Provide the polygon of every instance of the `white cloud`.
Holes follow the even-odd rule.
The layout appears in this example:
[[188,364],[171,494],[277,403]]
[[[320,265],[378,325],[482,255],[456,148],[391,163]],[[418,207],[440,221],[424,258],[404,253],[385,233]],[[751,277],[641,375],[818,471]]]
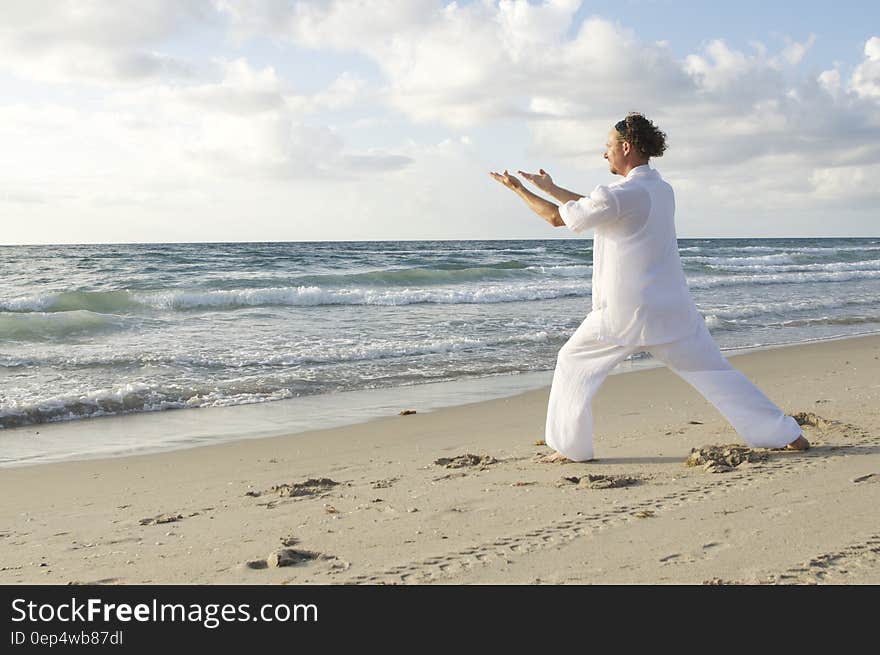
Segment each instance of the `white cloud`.
[[[210,200],[220,212],[243,211],[253,196],[319,213],[327,197],[359,207],[356,214],[336,220],[344,234],[359,238],[405,237],[507,236],[515,199],[500,200],[483,160],[520,156],[577,179],[606,180],[603,144],[610,125],[630,110],[643,111],[669,134],[670,150],[656,164],[677,183],[689,233],[701,232],[693,217],[729,212],[754,216],[756,230],[767,213],[782,207],[796,217],[801,208],[835,207],[857,196],[861,204],[880,199],[880,191],[864,183],[880,161],[880,37],[865,42],[864,58],[851,68],[838,61],[806,77],[800,69],[816,35],[797,41],[785,37],[777,49],[756,41],[745,51],[712,34],[697,52],[678,58],[667,40],[645,41],[625,23],[594,15],[572,25],[581,8],[578,0],[438,2],[434,0],[311,0],[305,3],[276,0],[157,1],[150,3],[17,2],[0,4],[0,69],[23,79],[78,85],[92,90],[91,103],[65,103],[63,92],[41,103],[0,106],[0,136],[9,155],[1,166],[0,200],[37,211],[40,202],[110,208],[127,202],[143,207],[197,206]],[[268,57],[286,55],[284,40],[315,51],[340,51],[371,60],[384,78],[376,89],[352,69],[306,94],[282,74],[289,68]],[[172,53],[168,41],[195,29],[212,29],[213,60]],[[409,132],[449,136],[440,145],[399,147]],[[218,53],[221,29],[239,41]],[[281,221],[283,210],[261,206],[260,211]],[[334,233],[309,231],[311,238],[327,238]],[[509,161],[511,170],[526,163]]]
[[714,38],[700,52],[678,61],[666,41],[642,42],[632,30],[595,15],[584,20],[573,37],[567,37],[581,2],[570,0],[549,0],[537,5],[526,0],[480,1],[461,5],[452,1],[443,7],[431,2],[396,3],[383,0],[344,1],[329,0],[285,5],[273,2],[250,2],[246,8],[222,5],[238,29],[270,29],[274,37],[284,36],[301,45],[358,52],[373,60],[386,76],[388,105],[413,121],[459,128],[487,124],[500,119],[583,119],[603,115],[615,115],[636,107],[649,111],[692,107],[695,103],[735,115],[777,97],[779,89],[785,86],[785,70],[799,63],[817,38],[812,34],[802,43],[788,39],[781,52],[771,55],[763,44],[755,43],[756,54],[747,55]]
[[225,175],[279,178],[344,175],[357,171],[406,165],[408,159],[388,153],[360,153],[348,151],[340,134],[320,121],[310,122],[308,116],[322,110],[344,108],[357,100],[365,82],[350,73],[343,73],[325,89],[311,95],[296,94],[280,79],[272,66],[256,70],[244,59],[218,63],[223,76],[218,82],[184,86],[153,86],[135,91],[115,94],[116,103],[127,108],[150,107],[150,115],[143,120],[162,139],[173,141],[184,156],[198,162],[208,170]]
[[13,0],[0,4],[0,69],[24,79],[56,83],[87,82],[101,85],[134,82],[169,76],[187,77],[193,74],[192,63],[156,51],[155,46],[170,36],[184,31],[193,24],[213,21],[214,14],[207,0],[158,0],[147,2],[132,0],[119,0],[112,2],[79,2],[75,0]]
[[0,139],[8,156],[0,160],[0,201],[20,205],[40,197],[62,205],[117,206],[127,198],[130,205],[157,206],[176,198],[183,203],[210,196],[230,180],[261,180],[281,186],[295,180],[333,179],[340,181],[407,167],[411,161],[405,154],[379,149],[359,151],[348,148],[341,133],[312,118],[322,109],[343,107],[356,100],[361,84],[356,77],[345,73],[327,87],[310,96],[290,92],[272,67],[254,68],[245,59],[218,62],[221,80],[195,85],[152,85],[108,93],[100,110],[60,105],[0,105]]
[[829,93],[836,96],[841,91],[841,77],[840,72],[837,68],[824,71],[817,77],[817,80],[822,87]]
[[284,36],[303,46],[360,52],[374,61],[388,79],[387,98],[390,106],[414,121],[461,127],[480,124],[503,117],[523,117],[530,114],[536,97],[539,113],[544,99],[563,98],[582,111],[635,102],[636,98],[656,94],[669,98],[693,85],[690,79],[673,58],[666,43],[639,44],[633,32],[596,17],[584,21],[573,41],[565,37],[581,2],[570,0],[550,0],[536,5],[523,0],[479,1],[463,5],[452,2],[442,6],[428,0],[402,3],[377,0],[354,2],[330,0],[323,2],[298,3],[287,9],[275,2],[249,2],[244,9],[236,3],[220,3],[236,29],[245,31],[264,30],[276,37]]
[[861,97],[876,98],[880,99],[880,37],[872,36],[866,43],[864,49],[865,58],[854,70],[850,84],[850,88]]
[[816,34],[810,34],[806,42],[802,43],[794,42],[787,38],[788,44],[781,54],[781,55],[788,63],[793,65],[797,64],[802,60],[806,53],[816,40]]
[[867,40],[864,49],[864,54],[869,60],[876,61],[880,60],[880,37],[873,36]]
[[[358,52],[372,59],[386,75],[388,106],[413,121],[457,128],[486,126],[502,119],[524,120],[532,139],[527,148],[528,155],[567,159],[580,168],[592,166],[575,161],[583,157],[601,157],[605,135],[612,121],[629,110],[642,110],[670,134],[671,154],[692,167],[713,166],[733,167],[766,157],[794,157],[787,164],[805,185],[814,167],[840,165],[874,132],[865,119],[865,108],[834,95],[835,73],[822,74],[819,81],[798,80],[794,70],[817,40],[813,33],[800,43],[787,37],[781,51],[772,52],[761,42],[752,43],[753,53],[744,53],[720,39],[709,40],[701,51],[677,60],[666,41],[646,42],[621,24],[596,16],[585,18],[573,36],[568,35],[580,3],[566,0],[531,3],[524,0],[480,1],[467,4],[400,3],[372,0],[358,2],[328,1],[293,4],[287,9],[277,3],[249,4],[247,11],[229,12],[234,23],[258,30],[252,16],[271,16],[274,34],[313,48],[327,47]],[[841,122],[863,126],[861,130],[841,130]]]
[[698,80],[703,89],[710,91],[718,90],[730,84],[747,73],[751,69],[755,69],[755,64],[763,59],[764,51],[759,49],[759,55],[749,58],[743,53],[730,49],[722,39],[715,39],[706,46],[704,55],[689,55],[685,61],[685,71]]
[[110,2],[71,0],[6,0],[0,7],[0,29],[5,36],[15,33],[20,44],[30,42],[33,49],[72,43],[85,43],[101,47],[119,47],[135,44],[141,45],[158,41],[189,26],[193,20],[205,20],[211,14],[210,3],[205,0],[152,0],[146,3],[139,0],[114,0]]
[[876,196],[875,186],[871,181],[876,179],[880,169],[880,164],[866,167],[854,166],[830,168],[816,168],[809,179],[814,188],[817,196],[832,200],[842,197],[853,198],[851,199]]
[[780,53],[770,56],[766,45],[760,42],[750,42],[755,54],[748,54],[730,47],[723,39],[713,39],[704,48],[702,53],[688,55],[684,61],[684,68],[698,85],[690,101],[716,102],[734,113],[751,104],[777,95],[787,85],[786,69],[796,65],[815,41],[815,35],[810,35],[805,43],[794,42],[787,38],[788,44]]

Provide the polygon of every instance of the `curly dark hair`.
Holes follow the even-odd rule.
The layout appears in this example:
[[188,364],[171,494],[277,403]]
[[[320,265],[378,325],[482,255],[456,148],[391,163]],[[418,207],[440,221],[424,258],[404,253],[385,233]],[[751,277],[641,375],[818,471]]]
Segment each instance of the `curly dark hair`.
[[661,157],[667,148],[666,135],[642,114],[637,112],[629,112],[626,118],[615,124],[619,142],[627,141],[639,152],[648,157]]

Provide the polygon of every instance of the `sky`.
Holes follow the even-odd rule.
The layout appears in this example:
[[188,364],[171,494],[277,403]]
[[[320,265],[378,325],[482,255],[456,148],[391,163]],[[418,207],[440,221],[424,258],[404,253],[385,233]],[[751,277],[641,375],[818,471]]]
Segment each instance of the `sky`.
[[558,185],[582,194],[617,180],[602,157],[609,128],[630,111],[641,111],[668,135],[668,151],[650,162],[675,189],[677,234],[680,238],[877,236],[880,177],[880,2],[702,2],[678,0],[547,1],[337,0],[2,0],[0,15],[0,244],[261,241],[580,238],[564,228],[553,228],[487,172],[547,170]]

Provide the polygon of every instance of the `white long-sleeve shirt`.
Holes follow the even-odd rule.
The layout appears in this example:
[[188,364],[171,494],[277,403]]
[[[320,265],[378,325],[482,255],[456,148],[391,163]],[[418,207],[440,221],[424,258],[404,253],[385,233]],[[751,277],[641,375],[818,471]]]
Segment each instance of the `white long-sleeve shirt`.
[[624,345],[649,345],[669,342],[692,334],[704,319],[697,310],[687,285],[679,255],[674,223],[675,200],[672,187],[662,179],[658,171],[646,164],[633,168],[623,180],[607,185],[599,185],[586,197],[560,205],[559,212],[566,225],[576,234],[593,228],[592,310],[582,326],[599,340]]

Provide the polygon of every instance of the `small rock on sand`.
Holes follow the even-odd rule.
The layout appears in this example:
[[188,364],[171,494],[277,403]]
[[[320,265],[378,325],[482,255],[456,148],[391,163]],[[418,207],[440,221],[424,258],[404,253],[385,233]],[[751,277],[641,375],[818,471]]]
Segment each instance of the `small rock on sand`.
[[160,514],[154,517],[143,518],[139,521],[140,525],[160,524],[174,522],[181,520],[184,518],[182,514],[176,513],[168,513],[164,514]]
[[581,477],[575,476],[567,476],[563,478],[564,483],[569,483],[577,485],[577,488],[604,489],[625,487],[638,483],[638,479],[633,477],[596,474],[589,474]]
[[799,412],[791,415],[799,425],[804,426],[804,425],[821,429],[826,429],[832,427],[832,422],[812,412]]
[[309,496],[324,492],[338,485],[339,483],[328,478],[311,478],[303,482],[297,483],[289,483],[272,486],[269,491],[276,493],[280,496],[292,497]]
[[438,458],[433,464],[443,466],[447,468],[482,467],[498,462],[495,458],[487,454],[478,455],[468,453],[450,458]]
[[704,466],[708,472],[723,472],[729,470],[745,462],[753,463],[767,460],[767,453],[744,446],[731,444],[719,446],[711,445],[692,450],[685,462],[687,466]]
[[268,556],[266,561],[269,567],[282,567],[295,565],[316,559],[321,556],[319,553],[308,551],[289,548],[284,548],[273,552]]

